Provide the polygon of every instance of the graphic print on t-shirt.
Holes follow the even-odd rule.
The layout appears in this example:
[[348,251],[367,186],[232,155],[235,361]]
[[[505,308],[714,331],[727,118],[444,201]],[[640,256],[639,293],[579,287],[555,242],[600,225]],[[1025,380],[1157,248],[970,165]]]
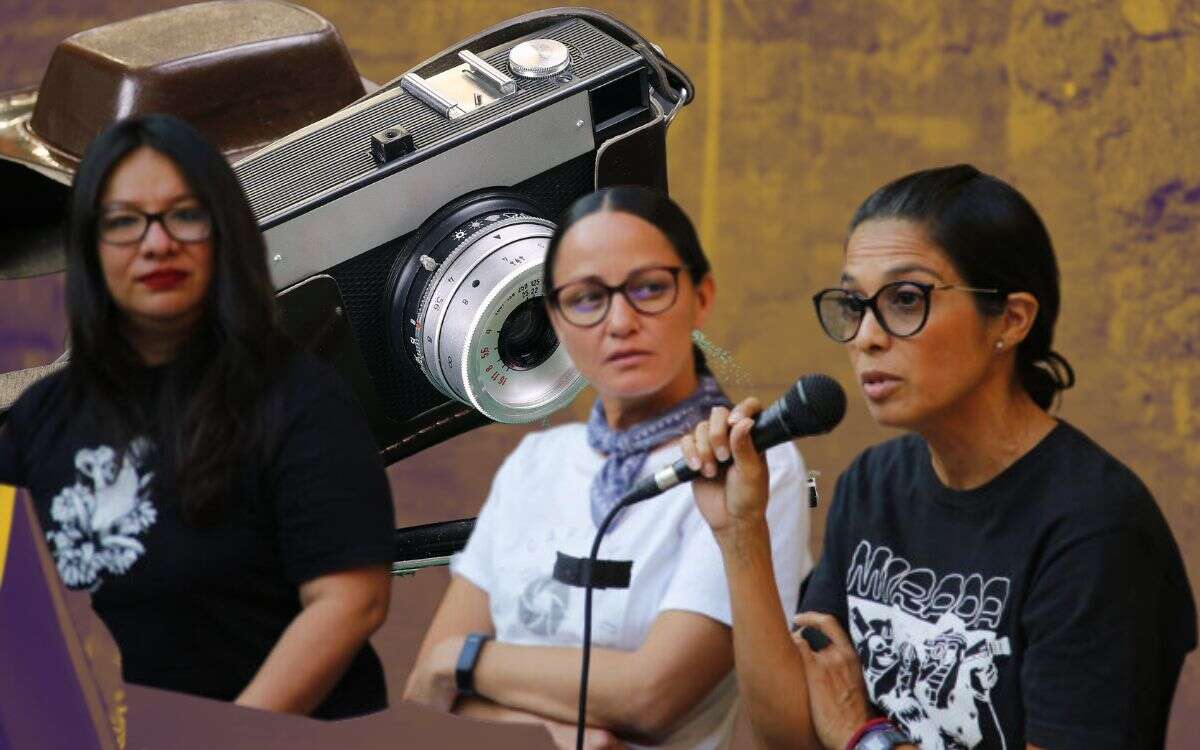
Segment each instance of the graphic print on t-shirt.
[[552,636],[558,632],[565,617],[570,600],[570,590],[566,585],[548,576],[540,576],[530,581],[523,591],[518,602],[518,616],[520,621],[530,632],[540,636]]
[[72,588],[99,586],[99,573],[124,574],[146,550],[137,537],[144,534],[156,521],[157,510],[149,498],[149,488],[154,472],[140,473],[151,450],[150,441],[139,437],[123,452],[107,446],[80,449],[75,456],[76,482],[58,492],[51,504],[51,517],[57,527],[47,531],[47,538],[52,544],[57,567],[65,584]]
[[995,661],[1012,653],[1008,637],[997,637],[996,630],[1008,598],[1011,583],[1007,578],[955,573],[939,575],[928,568],[916,568],[884,546],[875,547],[863,539],[856,549],[847,572],[848,613],[851,638],[859,655],[867,688],[874,704],[885,711],[924,750],[975,748],[985,741],[1003,748],[1003,734],[990,695],[1000,676]]

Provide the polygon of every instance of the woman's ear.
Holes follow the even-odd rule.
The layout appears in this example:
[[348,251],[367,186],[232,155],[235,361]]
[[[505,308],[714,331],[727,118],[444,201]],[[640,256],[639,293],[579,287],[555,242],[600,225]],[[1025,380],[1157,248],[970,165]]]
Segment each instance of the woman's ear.
[[709,272],[698,282],[694,284],[697,302],[695,320],[693,324],[694,329],[702,328],[713,306],[715,299],[715,282],[713,274]]
[[1000,339],[1003,343],[1003,348],[1014,349],[1027,337],[1037,317],[1039,306],[1038,299],[1028,292],[1014,292],[1008,294],[1002,314],[1002,325],[1000,333]]

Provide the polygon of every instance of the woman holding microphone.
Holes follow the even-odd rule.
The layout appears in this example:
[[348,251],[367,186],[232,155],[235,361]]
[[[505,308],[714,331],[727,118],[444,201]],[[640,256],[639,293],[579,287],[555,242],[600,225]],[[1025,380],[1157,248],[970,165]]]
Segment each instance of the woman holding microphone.
[[[544,723],[561,746],[574,748],[583,624],[583,593],[552,578],[557,552],[585,559],[601,519],[637,480],[679,457],[678,440],[716,404],[729,403],[692,343],[692,331],[702,325],[714,302],[714,280],[689,219],[665,194],[639,187],[607,188],[582,198],[570,208],[553,235],[544,266],[549,317],[557,337],[599,395],[587,424],[569,424],[527,436],[501,466],[466,549],[452,562],[453,579],[423,643],[405,696],[477,717]],[[605,558],[633,561],[629,588],[596,590],[586,737],[593,747],[643,742],[670,748],[723,748],[729,745],[736,700],[728,595],[717,546],[695,508],[690,488],[681,486],[621,512],[600,548]],[[803,464],[793,445],[783,445],[766,452],[773,476],[765,491],[761,518],[771,528],[774,562],[770,610],[781,628],[794,605],[800,580],[809,570]]]
[[[1049,236],[1032,206],[1007,183],[963,165],[911,174],[879,189],[861,205],[850,224],[840,285],[814,296],[819,319],[828,336],[845,345],[871,415],[880,424],[909,433],[863,452],[839,479],[827,523],[824,550],[804,596],[795,639],[774,618],[770,536],[762,514],[769,472],[747,437],[757,402],[749,399],[731,411],[719,407],[683,441],[683,454],[709,478],[695,487],[696,501],[718,540],[731,590],[737,672],[756,733],[767,748],[1129,748],[1160,747],[1182,659],[1196,644],[1196,612],[1177,546],[1152,496],[1130,470],[1070,425],[1047,413],[1058,392],[1073,383],[1072,369],[1050,348],[1059,307],[1058,272]],[[723,480],[717,479],[717,458],[730,451],[735,462]]]

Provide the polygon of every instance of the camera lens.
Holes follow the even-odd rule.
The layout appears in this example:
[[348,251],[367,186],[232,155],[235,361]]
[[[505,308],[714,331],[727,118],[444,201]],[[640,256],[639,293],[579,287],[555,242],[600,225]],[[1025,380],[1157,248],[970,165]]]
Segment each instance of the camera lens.
[[447,396],[468,404],[495,421],[514,423],[538,421],[569,403],[587,384],[559,342],[549,319],[542,288],[542,264],[555,224],[496,201],[467,204],[448,215],[454,220],[434,218],[436,230],[425,235],[404,255],[402,271],[421,283],[404,292],[399,284],[392,301],[392,321],[410,348],[395,355],[411,359],[434,387]]
[[558,341],[549,321],[543,297],[527,299],[514,309],[501,326],[498,342],[499,354],[504,364],[515,370],[527,370],[535,368],[547,361],[557,347]]

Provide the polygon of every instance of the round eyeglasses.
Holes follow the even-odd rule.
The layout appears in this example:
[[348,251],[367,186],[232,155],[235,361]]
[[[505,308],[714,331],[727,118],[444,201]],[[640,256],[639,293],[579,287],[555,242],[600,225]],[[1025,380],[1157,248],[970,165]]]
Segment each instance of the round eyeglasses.
[[933,291],[954,290],[987,295],[1001,295],[1001,290],[969,287],[951,284],[937,285],[912,281],[897,281],[882,285],[873,296],[867,298],[842,288],[832,288],[819,291],[813,298],[818,318],[826,334],[836,342],[845,343],[855,339],[867,309],[871,310],[880,326],[890,335],[901,338],[914,336],[926,325],[930,310],[930,298]]
[[678,276],[684,267],[652,267],[634,270],[621,285],[609,286],[597,277],[590,277],[563,285],[552,290],[547,296],[548,303],[559,311],[566,321],[578,327],[591,327],[600,323],[605,317],[610,307],[613,294],[620,292],[629,304],[640,313],[648,315],[657,315],[671,308],[678,295]]
[[209,239],[212,231],[212,220],[208,210],[200,206],[179,206],[160,213],[147,213],[133,208],[123,207],[106,209],[101,213],[97,223],[97,235],[101,241],[111,244],[122,245],[138,243],[145,237],[151,223],[158,220],[168,235],[180,242],[194,242]]

